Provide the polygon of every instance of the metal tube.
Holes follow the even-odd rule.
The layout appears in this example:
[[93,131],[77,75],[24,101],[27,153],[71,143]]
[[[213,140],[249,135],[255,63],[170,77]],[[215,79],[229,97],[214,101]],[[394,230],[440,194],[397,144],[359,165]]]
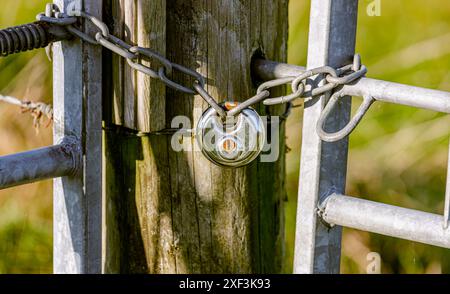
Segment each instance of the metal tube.
[[254,59],[251,65],[252,69],[252,73],[256,74],[256,76],[259,80],[266,81],[282,78],[290,77],[294,77],[298,76],[302,74],[306,71],[306,67],[294,65],[263,59]]
[[375,100],[386,102],[420,108],[446,113],[450,113],[450,92],[436,90],[423,88],[391,82],[367,78],[361,78],[356,84],[344,86],[343,90],[346,94],[360,97],[366,95],[372,96]]
[[449,151],[448,158],[447,174],[446,189],[445,200],[444,213],[444,229],[446,229],[449,227],[450,213],[450,141],[449,143],[449,148],[448,153]]
[[321,205],[320,210],[323,220],[327,223],[356,229],[422,243],[446,248],[450,248],[450,229],[444,229],[442,225],[442,215],[435,214],[389,205],[342,195],[332,194]]
[[[82,163],[76,176],[55,179],[53,187],[53,273],[58,274],[97,274],[102,273],[102,225],[104,207],[102,196],[102,140],[102,48],[88,43],[83,43],[76,37],[73,41],[55,43],[53,47],[53,61],[54,133],[54,142],[59,142],[61,138],[71,135],[81,139],[83,152]],[[102,8],[105,1],[100,0],[92,1],[85,0],[79,1],[84,11],[102,20]],[[53,2],[63,11],[67,11],[73,0],[54,0]],[[94,35],[98,29],[94,26],[86,23],[79,29],[89,35]]]
[[78,169],[81,156],[81,150],[78,142],[72,138],[65,138],[61,144],[16,154],[0,157],[0,189],[3,189],[42,180],[75,174]]
[[[321,199],[329,195],[333,191],[344,193],[345,189],[347,162],[348,139],[332,143],[322,142],[316,131],[316,126],[326,101],[326,95],[322,95],[319,99],[306,101],[304,110],[302,147],[298,199],[294,260],[294,273],[298,274],[309,273],[339,273],[341,245],[341,228],[337,227],[331,230],[317,220],[316,208]],[[311,5],[308,56],[308,69],[316,68],[327,65],[334,68],[344,66],[354,55],[356,32],[358,4],[358,0],[312,0]],[[326,125],[326,130],[335,131],[341,129],[347,124],[351,109],[351,98],[343,97],[338,109],[331,115]],[[283,69],[287,66],[282,66],[276,69],[275,73]]]
[[[343,91],[346,95],[357,96],[372,96],[375,100],[421,108],[446,113],[450,113],[450,92],[436,90],[418,87],[391,82],[373,79],[364,77],[353,84],[344,86]],[[305,71],[304,67],[286,64],[260,59],[254,61],[252,67],[258,78],[264,80],[268,80],[286,77],[297,76],[301,74]]]

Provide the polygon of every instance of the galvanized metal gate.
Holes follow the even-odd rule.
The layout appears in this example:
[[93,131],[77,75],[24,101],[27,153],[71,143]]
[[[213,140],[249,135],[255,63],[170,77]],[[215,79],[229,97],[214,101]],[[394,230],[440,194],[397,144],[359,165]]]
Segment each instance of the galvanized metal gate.
[[[443,247],[450,248],[450,230],[448,225],[450,205],[450,163],[448,168],[447,188],[444,215],[437,215],[345,196],[345,187],[347,163],[348,139],[332,143],[321,141],[316,132],[316,125],[327,97],[321,97],[320,100],[311,100],[305,104],[297,216],[294,273],[339,273],[341,243],[341,226],[367,231]],[[358,0],[312,0],[310,22],[308,58],[308,69],[323,65],[342,66],[354,53],[358,4]],[[441,112],[450,113],[450,93],[425,89],[365,78],[353,85],[348,85],[343,88],[344,93],[350,96],[370,96],[377,100],[428,109]],[[339,130],[348,122],[350,114],[350,97],[340,106],[328,123],[327,128],[331,131]],[[270,71],[280,76],[298,75],[301,69],[290,66],[275,66]]]
[[[0,158],[0,186],[4,188],[54,177],[54,273],[102,273],[102,123],[101,119],[102,75],[102,61],[101,48],[77,40],[55,43],[53,47],[54,71],[54,140],[57,145],[24,153]],[[315,130],[328,96],[310,98],[305,103],[297,217],[294,273],[339,273],[341,238],[341,226],[353,228],[443,247],[450,248],[449,214],[450,210],[450,162],[448,170],[445,210],[442,216],[345,196],[345,187],[347,164],[348,138],[332,143],[322,141]],[[358,0],[312,0],[307,68],[314,68],[325,65],[337,67],[347,64],[354,55],[358,4]],[[357,82],[343,86],[341,91],[347,96],[342,99],[326,124],[327,131],[341,130],[350,119],[351,96],[368,96],[375,100],[417,107],[450,114],[450,93],[366,78],[361,78]],[[264,60],[257,60],[253,70],[263,80],[300,76],[306,68]],[[102,13],[102,1],[88,1],[83,1],[85,11],[100,18]],[[55,0],[56,4],[64,9],[72,0]]]

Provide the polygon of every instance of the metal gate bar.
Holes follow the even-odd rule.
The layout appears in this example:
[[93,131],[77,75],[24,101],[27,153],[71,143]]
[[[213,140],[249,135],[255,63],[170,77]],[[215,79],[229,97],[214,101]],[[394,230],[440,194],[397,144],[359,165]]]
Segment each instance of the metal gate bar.
[[380,203],[347,196],[334,194],[328,197],[320,206],[320,214],[327,223],[385,235],[398,238],[446,248],[450,248],[450,229],[444,227],[444,221],[442,215],[434,214]]
[[450,143],[449,141],[448,160],[447,174],[446,189],[445,201],[444,210],[444,228],[447,229],[449,228],[450,212]]
[[[320,143],[312,131],[323,106],[323,97],[319,103],[313,98],[305,102],[298,205],[294,263],[294,273],[335,273],[339,271],[339,225],[447,248],[450,248],[450,231],[449,226],[450,204],[450,152],[448,166],[444,216],[345,196],[344,189],[347,149],[347,141],[342,142],[341,146]],[[358,96],[371,96],[376,100],[426,109],[450,114],[450,93],[367,78],[362,78],[353,84],[343,86],[342,91],[345,95]],[[308,67],[324,65],[341,66],[330,61],[323,63],[324,46],[331,52],[341,54],[346,45],[333,44],[334,39],[333,28],[339,27],[342,42],[351,42],[346,46],[353,46],[353,34],[349,36],[346,25],[332,25],[330,19],[337,19],[337,8],[333,9],[332,3],[341,6],[345,4],[338,1],[313,0],[311,9],[310,44],[308,55]],[[254,62],[252,68],[261,80],[298,76],[305,72],[306,68],[261,59]],[[339,128],[339,124],[348,119],[348,111],[340,112],[329,127]],[[317,222],[318,215],[324,223],[335,225],[328,231],[321,222]],[[343,8],[348,14],[357,7],[347,7]],[[341,158],[334,157],[341,151]],[[309,92],[310,86],[305,90]]]
[[81,150],[79,142],[76,138],[66,137],[61,144],[20,153],[0,157],[0,189],[3,189],[48,179],[76,174],[79,168],[81,159]]
[[[353,84],[344,86],[342,90],[346,95],[353,96],[370,96],[379,101],[409,106],[446,113],[450,113],[450,92],[443,91],[418,87],[380,80],[363,77]],[[260,79],[265,80],[295,76],[299,76],[307,70],[304,67],[276,62],[262,59],[258,59],[253,64],[253,69]],[[308,84],[305,91],[309,92],[310,87]]]
[[[102,110],[101,106],[102,84],[102,52],[101,48],[76,40],[58,42],[53,44],[54,110],[54,143],[68,136],[74,136],[80,140],[83,157],[80,172],[74,176],[58,178],[54,179],[53,224],[54,231],[53,258],[53,273],[102,273],[102,267],[102,130]],[[102,8],[102,1],[81,0],[84,11],[101,18]],[[72,0],[55,0],[56,5],[65,10]]]
[[[322,142],[316,132],[316,125],[325,103],[327,97],[323,96],[305,102],[305,107],[303,125],[303,136],[301,160],[297,215],[294,263],[294,273],[339,273],[340,263],[341,228],[337,226],[330,230],[317,220],[316,208],[319,200],[333,193],[344,193],[345,188],[348,144],[348,138],[334,143]],[[308,69],[326,65],[338,67],[351,63],[354,53],[356,31],[358,0],[311,0],[308,58]],[[349,120],[351,108],[351,101],[349,97],[344,97],[342,102],[330,118],[327,125],[327,130],[337,130],[342,128]]]

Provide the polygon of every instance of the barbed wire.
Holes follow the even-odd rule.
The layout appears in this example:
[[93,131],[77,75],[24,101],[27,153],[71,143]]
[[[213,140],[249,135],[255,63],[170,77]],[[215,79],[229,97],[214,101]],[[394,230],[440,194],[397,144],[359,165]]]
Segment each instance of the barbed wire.
[[20,107],[23,113],[30,113],[33,118],[33,126],[37,131],[40,127],[42,122],[45,118],[47,121],[45,127],[48,127],[52,123],[53,119],[53,108],[51,105],[40,102],[24,101],[14,97],[10,96],[6,96],[0,95],[0,102],[2,102]]

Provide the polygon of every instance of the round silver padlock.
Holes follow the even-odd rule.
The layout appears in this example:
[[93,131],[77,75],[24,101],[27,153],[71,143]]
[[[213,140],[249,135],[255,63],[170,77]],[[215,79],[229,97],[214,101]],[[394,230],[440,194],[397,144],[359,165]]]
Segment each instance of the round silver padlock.
[[[222,119],[213,108],[209,107],[203,114],[199,120],[196,130],[196,137],[203,154],[211,161],[217,165],[236,168],[246,165],[255,160],[262,150],[265,140],[265,130],[262,119],[255,110],[251,108],[247,108],[237,115],[228,117],[226,119]],[[229,111],[238,104],[234,102],[225,102],[220,105]]]

